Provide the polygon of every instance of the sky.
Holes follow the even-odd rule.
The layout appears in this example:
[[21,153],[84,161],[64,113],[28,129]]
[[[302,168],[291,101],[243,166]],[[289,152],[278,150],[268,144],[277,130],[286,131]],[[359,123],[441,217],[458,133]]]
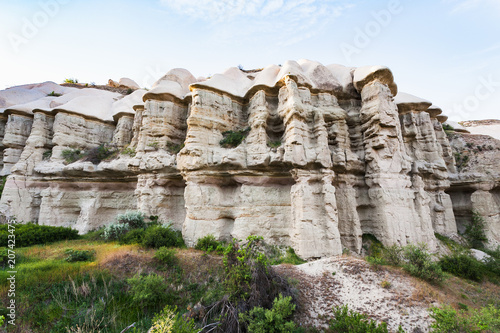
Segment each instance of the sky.
[[80,82],[106,84],[108,79],[131,78],[142,87],[149,87],[171,68],[187,68],[195,76],[209,76],[240,64],[244,69],[261,68],[271,64],[281,64],[288,60],[311,59],[327,65],[336,63],[348,66],[385,65],[392,70],[399,90],[424,98],[441,107],[451,120],[500,118],[500,0],[351,0],[142,0],[0,0],[0,89],[22,84],[49,81],[60,83],[69,78],[76,78]]

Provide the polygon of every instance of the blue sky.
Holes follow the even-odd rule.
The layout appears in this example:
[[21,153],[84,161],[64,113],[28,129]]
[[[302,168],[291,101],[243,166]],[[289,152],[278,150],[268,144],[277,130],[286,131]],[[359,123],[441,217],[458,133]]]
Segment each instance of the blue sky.
[[400,90],[431,100],[454,120],[500,118],[500,0],[424,0],[420,1],[396,0],[385,1],[349,0],[148,0],[142,1],[120,0],[107,1],[85,0],[0,0],[0,89],[14,85],[51,80],[60,83],[66,78],[76,78],[81,82],[106,83],[109,78],[130,77],[146,88],[171,68],[184,67],[197,76],[205,76],[220,72],[228,67],[241,65],[248,69],[304,58],[327,64],[336,63],[353,66],[382,64],[390,67]]

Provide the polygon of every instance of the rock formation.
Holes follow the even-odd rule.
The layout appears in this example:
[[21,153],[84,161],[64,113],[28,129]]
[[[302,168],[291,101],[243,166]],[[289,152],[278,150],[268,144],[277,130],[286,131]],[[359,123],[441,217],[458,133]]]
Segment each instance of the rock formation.
[[[436,246],[435,232],[452,236],[469,221],[474,208],[488,220],[488,236],[493,244],[500,243],[499,172],[491,174],[488,168],[499,168],[493,163],[471,170],[457,168],[450,142],[441,124],[447,118],[430,102],[398,91],[391,70],[382,66],[350,68],[339,65],[324,66],[316,62],[301,60],[250,71],[231,68],[208,79],[196,78],[185,69],[173,69],[157,81],[149,91],[139,89],[127,78],[111,85],[133,87],[127,94],[97,87],[61,86],[51,82],[10,88],[0,92],[0,132],[3,156],[2,175],[9,175],[0,202],[0,210],[5,217],[16,216],[18,220],[73,227],[83,233],[109,223],[116,214],[135,209],[169,222],[183,233],[186,243],[191,246],[201,237],[210,234],[222,239],[242,239],[252,234],[262,235],[270,243],[292,246],[301,257],[312,258],[340,254],[344,248],[360,253],[363,234],[372,234],[386,245],[426,242],[432,250]],[[68,153],[94,152],[97,147],[111,147],[118,152],[102,161],[86,158],[67,160]],[[220,144],[231,135],[238,138],[229,144]],[[454,150],[463,139],[452,139]]]

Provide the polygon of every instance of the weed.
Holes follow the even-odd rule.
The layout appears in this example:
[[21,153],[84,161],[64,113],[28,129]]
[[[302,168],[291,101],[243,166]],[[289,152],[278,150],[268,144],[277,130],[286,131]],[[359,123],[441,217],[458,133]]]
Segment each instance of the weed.
[[129,231],[119,238],[119,243],[122,244],[142,244],[144,237],[145,233],[145,229],[134,229]]
[[67,148],[69,149],[64,149],[61,153],[61,155],[68,164],[70,164],[84,157],[85,155],[84,151],[81,150],[76,148]]
[[[70,228],[39,225],[31,223],[21,224],[16,225],[15,233],[16,237],[16,247],[24,247],[39,244],[44,244],[67,239],[79,239],[78,231]],[[8,239],[9,231],[8,226],[5,224],[0,226],[0,246],[8,247]]]
[[498,332],[500,329],[500,310],[491,305],[490,306],[482,308],[478,310],[461,310],[458,312],[449,306],[441,308],[434,307],[430,309],[430,315],[435,321],[431,324],[432,332],[437,333],[455,333],[468,332],[472,333],[489,332]]
[[471,280],[477,281],[481,281],[483,279],[484,271],[484,264],[480,262],[471,256],[469,252],[464,251],[462,252],[455,252],[450,255],[444,256],[438,261],[440,265],[443,270],[457,276]]
[[108,225],[104,228],[104,234],[103,232],[104,239],[109,240],[118,240],[130,230],[130,226],[128,224],[124,224],[116,222]]
[[277,140],[275,141],[269,141],[267,142],[267,146],[271,148],[277,148],[281,146],[282,144],[281,140]]
[[219,252],[219,253],[223,252],[223,247],[224,249],[223,243],[216,240],[215,236],[214,236],[210,234],[198,239],[198,240],[195,246],[195,249],[204,251],[209,253],[215,251]]
[[135,148],[131,147],[124,147],[120,152],[120,154],[127,155],[131,157],[135,157],[136,153],[136,152]]
[[453,131],[455,130],[451,125],[444,123],[442,125],[443,130],[448,131]]
[[464,236],[467,240],[472,248],[481,249],[484,247],[484,243],[487,243],[488,240],[485,233],[485,222],[483,217],[478,212],[474,210],[472,213],[472,222],[467,226],[465,231]]
[[378,325],[375,321],[369,319],[366,315],[358,313],[352,310],[348,309],[347,305],[336,307],[333,308],[334,319],[330,320],[329,327],[333,332],[344,333],[388,333],[387,323],[382,323]]
[[87,261],[91,261],[95,260],[95,253],[97,253],[93,250],[77,250],[69,249],[64,252],[68,255],[64,261],[71,262]]
[[68,78],[64,80],[64,83],[76,84],[78,83],[78,79],[74,78]]
[[225,148],[234,148],[241,144],[242,142],[250,132],[250,127],[244,129],[233,131],[226,131],[222,133],[224,139],[220,140],[220,145]]
[[181,247],[185,246],[184,243],[181,232],[176,230],[172,229],[170,225],[158,225],[147,228],[143,238],[142,244],[146,247],[154,248],[167,247]]
[[403,268],[409,273],[414,276],[421,278],[430,282],[440,282],[443,278],[443,274],[441,269],[438,263],[432,261],[431,256],[428,252],[425,244],[420,244],[417,246],[411,244],[404,247],[403,250],[405,261],[403,264]]
[[155,141],[154,142],[148,143],[147,146],[153,148],[154,150],[158,150],[159,148],[159,142]]
[[163,307],[168,301],[172,301],[172,296],[169,295],[167,286],[163,277],[153,273],[148,275],[140,275],[136,274],[133,278],[127,279],[127,282],[130,286],[130,294],[132,295],[133,301],[138,303],[147,308],[154,308]]
[[51,158],[52,154],[52,150],[49,150],[45,151],[42,155],[42,159],[45,160],[49,160]]
[[88,151],[85,155],[85,161],[89,161],[93,163],[94,164],[98,164],[102,161],[108,158],[117,153],[117,149],[115,146],[108,144],[100,144],[100,145],[89,150]]
[[295,323],[290,320],[296,306],[292,302],[292,297],[284,297],[280,294],[277,298],[274,299],[272,309],[265,309],[261,307],[255,307],[247,313],[239,313],[239,319],[248,325],[248,333],[254,333],[266,332],[271,333],[284,333],[293,332],[295,328]]
[[153,321],[153,325],[148,332],[151,333],[197,333],[201,331],[195,327],[196,326],[193,319],[187,319],[180,315],[177,311],[177,307],[172,307],[167,305],[161,312],[155,315]]
[[184,143],[178,144],[172,143],[174,142],[167,141],[166,144],[167,149],[170,153],[175,154],[179,153],[182,148],[184,148]]
[[55,93],[55,91],[50,92],[52,93],[47,94],[47,96],[58,97],[63,96],[61,95],[63,94]]
[[0,198],[2,194],[5,186],[6,180],[7,182],[8,175],[3,175],[5,176],[0,176]]
[[384,279],[381,283],[381,287],[385,289],[390,289],[392,285],[389,281],[385,280]]
[[145,221],[145,217],[143,213],[138,211],[128,211],[123,214],[119,214],[115,219],[117,223],[125,224],[129,224],[130,229],[144,228],[146,226]]
[[173,267],[177,266],[178,262],[175,249],[173,249],[165,247],[160,247],[156,252],[154,255],[154,258],[166,265],[168,267]]

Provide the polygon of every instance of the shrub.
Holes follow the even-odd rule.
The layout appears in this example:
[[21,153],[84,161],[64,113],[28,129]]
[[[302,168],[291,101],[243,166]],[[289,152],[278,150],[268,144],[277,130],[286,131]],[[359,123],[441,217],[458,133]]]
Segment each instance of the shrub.
[[268,147],[272,148],[276,148],[281,146],[282,143],[281,140],[277,140],[275,141],[268,141],[267,143]]
[[390,289],[392,285],[389,281],[385,280],[384,279],[381,283],[381,287],[385,289]]
[[288,247],[286,251],[285,255],[282,259],[281,257],[280,263],[285,263],[295,265],[299,265],[305,263],[306,261],[301,258],[297,255],[292,247]]
[[165,247],[161,247],[154,253],[154,258],[165,264],[168,267],[173,267],[177,266],[178,260],[176,256],[175,257],[176,252],[175,250],[170,248]]
[[366,256],[366,261],[372,265],[377,271],[381,265],[385,265],[386,263],[384,259],[380,257],[376,257],[368,256],[367,258]]
[[143,213],[138,211],[127,211],[127,212],[123,214],[119,214],[116,218],[116,222],[122,224],[128,224],[131,230],[132,229],[143,228],[146,226],[145,221],[144,222],[145,217]]
[[209,252],[215,251],[222,243],[216,240],[214,235],[209,234],[199,239],[198,240],[195,246],[195,249],[204,251]]
[[489,332],[499,332],[500,328],[500,309],[495,308],[493,305],[492,305],[476,310],[476,309],[468,311],[462,310],[458,312],[449,306],[442,308],[434,307],[430,309],[430,316],[435,320],[431,325],[434,333],[459,333],[466,332],[470,333]]
[[277,298],[274,299],[272,308],[270,310],[259,307],[255,307],[247,313],[239,313],[239,319],[248,325],[248,333],[284,333],[293,332],[295,325],[290,319],[296,307],[292,302],[292,297],[284,297],[280,294]]
[[91,149],[86,153],[86,157],[85,161],[89,161],[93,163],[94,164],[98,164],[102,161],[111,156],[117,152],[117,148],[114,146],[107,144],[102,144],[98,146]]
[[431,255],[427,251],[425,244],[420,244],[417,246],[411,244],[404,247],[403,250],[405,262],[403,263],[403,267],[406,271],[412,275],[423,279],[432,282],[440,282],[443,278],[443,273],[438,263],[432,261]]
[[153,325],[148,332],[151,333],[196,333],[200,331],[196,327],[193,319],[186,319],[181,316],[177,311],[177,307],[166,306],[160,313],[155,315],[153,319]]
[[454,129],[451,125],[444,123],[442,124],[443,130],[448,131],[454,131]]
[[181,232],[176,230],[172,229],[170,225],[158,225],[147,228],[145,233],[142,244],[146,247],[154,248],[167,247],[180,247],[184,246],[184,243]]
[[485,223],[484,218],[476,211],[472,211],[472,222],[467,227],[464,233],[464,235],[467,240],[472,248],[481,249],[485,246],[483,244],[487,242],[487,238],[485,232]]
[[69,249],[64,252],[68,255],[65,259],[65,261],[70,262],[91,261],[95,260],[95,253],[97,253],[93,250],[77,250]]
[[403,249],[402,247],[395,244],[389,247],[384,248],[382,251],[382,257],[387,263],[391,265],[398,266],[402,263],[403,257]]
[[[16,224],[14,232],[16,236],[16,247],[25,247],[40,244],[45,244],[57,241],[64,240],[77,239],[79,238],[78,231],[70,228],[39,225],[31,223],[25,224]],[[8,238],[9,232],[8,225],[0,225],[0,246],[7,247],[8,245]]]
[[61,152],[61,156],[63,157],[66,162],[66,163],[70,164],[84,157],[84,153],[83,151],[79,149],[69,148],[70,149],[66,149]]
[[49,160],[51,158],[52,154],[52,150],[49,150],[45,151],[42,155],[42,159],[45,160]]
[[220,145],[225,148],[234,148],[238,146],[246,137],[249,133],[250,131],[250,127],[247,127],[249,128],[233,131],[226,131],[222,133],[224,139],[220,140]]
[[50,92],[52,93],[47,94],[47,96],[58,97],[63,96],[61,95],[63,94],[55,93],[55,91]]
[[64,83],[76,84],[78,83],[78,79],[74,78],[68,78],[64,80]]
[[224,253],[224,258],[223,260],[226,273],[225,285],[232,299],[246,299],[249,295],[253,272],[256,271],[263,271],[267,272],[268,261],[265,255],[257,250],[257,245],[264,239],[261,237],[252,235],[247,238],[247,244],[241,247],[235,242],[229,244]]
[[135,157],[136,153],[136,152],[135,148],[131,147],[126,147],[121,150],[120,154],[129,155],[131,157]]
[[119,238],[119,243],[122,244],[142,244],[144,237],[145,233],[145,229],[134,229],[129,231]]
[[127,282],[130,286],[130,291],[134,302],[142,303],[140,304],[147,308],[153,308],[165,305],[166,302],[171,299],[167,289],[168,289],[163,277],[153,273],[148,275],[139,275],[137,274],[132,278],[127,279]]
[[447,256],[443,256],[439,261],[440,266],[443,270],[452,274],[456,276],[476,281],[481,281],[483,277],[484,273],[484,264],[472,257],[469,253],[465,252],[458,252]]
[[379,325],[374,321],[367,318],[367,316],[348,309],[347,305],[336,307],[333,308],[334,319],[330,320],[329,327],[333,332],[344,333],[389,333],[386,322]]
[[175,154],[179,153],[182,148],[184,148],[184,143],[178,144],[172,143],[174,142],[167,141],[166,144],[167,149],[170,153]]
[[103,235],[106,240],[118,240],[129,231],[130,227],[128,224],[117,223],[114,223],[110,224],[105,227]]
[[2,194],[5,186],[6,180],[7,182],[7,177],[8,177],[6,174],[5,176],[1,176],[0,179],[0,198]]
[[363,234],[362,237],[363,248],[369,256],[376,257],[380,257],[383,249],[384,248],[382,244],[374,235],[370,234]]

